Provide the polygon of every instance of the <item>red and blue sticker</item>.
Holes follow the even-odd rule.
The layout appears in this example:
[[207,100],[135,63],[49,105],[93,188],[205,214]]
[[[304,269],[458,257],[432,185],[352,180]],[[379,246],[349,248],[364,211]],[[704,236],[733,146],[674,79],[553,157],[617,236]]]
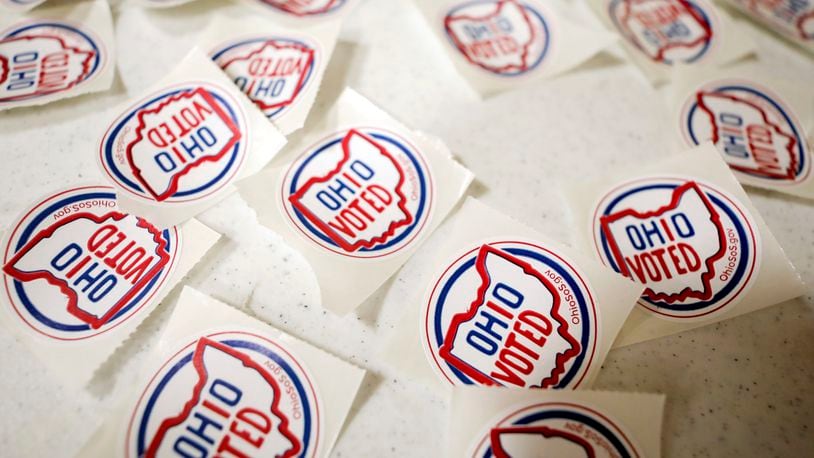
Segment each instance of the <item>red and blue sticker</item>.
[[596,248],[603,263],[646,287],[638,304],[660,317],[679,320],[708,318],[712,314],[724,310],[727,305],[736,303],[748,289],[760,262],[761,244],[755,223],[744,206],[734,197],[712,185],[695,180],[676,178],[646,178],[623,183],[603,197],[597,207],[593,219],[593,231]]
[[154,374],[141,394],[130,416],[124,447],[124,456],[152,458],[167,456],[197,457],[214,456],[238,456],[315,457],[322,438],[321,402],[308,372],[293,354],[271,339],[250,332],[231,331],[212,334],[193,341],[169,358]]
[[348,3],[348,0],[256,0],[261,4],[269,7],[280,12],[292,15],[296,17],[312,17],[325,15],[335,13]]
[[544,13],[538,5],[518,0],[476,0],[464,2],[455,6],[448,11],[443,19],[445,33],[451,45],[471,64],[493,75],[512,77],[523,75],[538,68],[551,50],[551,26]]
[[46,0],[3,0],[3,2],[9,6],[16,7],[21,7],[25,9],[31,8],[39,4],[44,2]]
[[102,42],[90,31],[68,23],[53,20],[47,21],[28,22],[0,32],[0,105],[17,101],[32,100],[67,91],[81,86],[96,77],[106,66],[110,57]]
[[247,156],[247,122],[240,103],[222,88],[210,83],[201,82],[184,84],[163,89],[147,96],[124,112],[107,131],[100,146],[99,161],[104,172],[117,187],[127,192],[128,197],[160,203],[182,203],[202,200],[222,189],[235,179]]
[[519,388],[579,388],[591,366],[596,349],[597,331],[597,312],[592,293],[578,269],[562,256],[544,247],[526,241],[498,240],[481,245],[465,253],[448,266],[433,287],[426,305],[422,328],[425,351],[431,363],[443,380],[455,385],[505,386]]
[[418,149],[396,133],[373,127],[358,127],[340,131],[325,138],[306,150],[288,169],[283,180],[281,196],[284,211],[294,227],[319,246],[334,253],[355,258],[378,258],[400,251],[409,245],[421,234],[430,218],[433,202],[433,180],[426,161]]
[[810,154],[802,126],[788,105],[778,96],[756,84],[740,80],[719,80],[705,84],[694,91],[683,107],[681,117],[682,132],[686,140],[695,145],[711,140],[719,150],[730,168],[739,173],[773,184],[796,184],[808,178],[811,168]]
[[565,457],[610,457],[632,458],[642,456],[634,442],[620,424],[601,412],[583,405],[564,402],[548,402],[522,407],[499,419],[493,424],[473,448],[472,456],[478,458],[506,458],[524,456],[533,456],[541,450],[545,450],[548,456]]
[[668,65],[681,64],[691,64],[699,61],[709,53],[718,33],[718,22],[711,7],[699,0],[610,0],[607,7],[611,21],[622,36],[652,62]]
[[112,187],[92,186],[66,190],[43,199],[21,217],[12,227],[5,240],[3,258],[3,284],[10,307],[25,325],[41,335],[59,340],[81,340],[101,334],[128,320],[151,302],[167,281],[177,263],[181,241],[177,229],[159,230],[143,219],[118,212]]
[[322,56],[318,45],[310,40],[300,38],[276,37],[262,37],[244,38],[223,44],[210,53],[213,59],[234,82],[263,112],[271,120],[280,119],[288,109],[296,104],[298,98],[313,80],[315,70],[321,63]]
[[735,0],[744,8],[758,17],[780,27],[786,34],[799,40],[808,41],[814,40],[814,3],[809,0]]

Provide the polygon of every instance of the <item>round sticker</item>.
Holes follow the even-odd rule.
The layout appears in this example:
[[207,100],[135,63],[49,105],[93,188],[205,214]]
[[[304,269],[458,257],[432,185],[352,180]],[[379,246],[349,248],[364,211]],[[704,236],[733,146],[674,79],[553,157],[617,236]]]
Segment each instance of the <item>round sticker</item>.
[[811,167],[810,156],[803,129],[793,112],[780,97],[753,83],[737,80],[718,80],[704,84],[695,90],[684,104],[681,114],[681,127],[685,140],[694,146],[710,140],[715,144],[733,171],[754,180],[775,184],[796,184],[808,178]]
[[425,306],[422,333],[425,351],[430,362],[442,379],[454,385],[472,384],[532,388],[577,388],[582,382],[591,365],[596,348],[597,332],[597,312],[592,293],[578,269],[561,255],[531,242],[511,240],[495,240],[469,250],[449,265],[434,285]]
[[247,125],[241,106],[227,91],[211,83],[196,83],[191,82],[160,90],[146,97],[125,111],[112,125],[103,138],[99,155],[100,166],[109,178],[130,197],[145,201],[165,203],[184,203],[202,200],[222,189],[234,180],[245,160],[248,140]]
[[106,67],[109,57],[101,41],[90,30],[83,30],[74,25],[58,21],[37,21],[15,26],[0,33],[0,103],[34,99],[61,92],[67,91],[90,81]]
[[285,172],[281,195],[284,211],[293,225],[314,243],[334,253],[355,258],[376,258],[397,252],[409,245],[421,234],[429,218],[433,203],[433,180],[425,159],[415,147],[397,134],[378,128],[359,127],[341,131],[327,137],[305,151]]
[[631,458],[642,456],[638,448],[619,424],[607,415],[585,406],[571,403],[561,403],[551,402],[522,407],[496,419],[473,447],[472,457],[483,458],[503,458],[525,456],[532,456],[541,450],[545,450],[547,455],[559,457]]
[[511,77],[523,75],[539,67],[547,55],[551,47],[550,23],[546,21],[547,16],[538,4],[519,0],[476,0],[461,3],[449,10],[443,19],[445,32],[450,43],[469,63],[494,75]]
[[293,354],[274,341],[251,333],[234,331],[216,333],[193,341],[167,360],[153,376],[139,398],[131,414],[124,445],[126,457],[187,456],[247,456],[316,457],[321,438],[320,401],[308,372]]
[[308,17],[324,15],[336,12],[346,4],[348,0],[310,0],[306,1],[298,0],[256,0],[260,3],[281,12],[300,17]]
[[118,212],[113,188],[98,186],[91,186],[66,190],[44,198],[13,223],[4,244],[3,261],[3,277],[6,296],[13,311],[27,326],[41,335],[60,340],[76,340],[90,338],[115,327],[131,318],[150,302],[165,283],[177,263],[181,240],[176,228],[160,231],[143,219]]
[[789,37],[806,42],[814,39],[814,3],[808,1],[788,0],[731,0],[738,6],[753,16],[766,22],[774,31],[782,33]]
[[3,2],[6,6],[13,9],[15,8],[23,11],[31,8],[44,2],[46,0],[3,0]]
[[736,303],[749,287],[760,260],[761,246],[755,223],[742,203],[727,193],[709,184],[682,178],[662,178],[654,177],[631,181],[617,187],[601,199],[594,214],[592,230],[597,251],[605,264],[647,287],[638,304],[660,317],[682,320],[709,318],[710,314],[724,310],[725,306]]
[[312,80],[312,74],[320,63],[321,55],[317,44],[305,39],[295,39],[284,37],[268,37],[264,36],[237,40],[219,46],[211,54],[216,63],[231,77],[236,85],[272,120],[280,118],[293,106]]
[[615,27],[625,39],[651,61],[667,65],[697,63],[708,54],[718,33],[718,21],[711,6],[699,0],[610,0],[608,4],[608,14]]

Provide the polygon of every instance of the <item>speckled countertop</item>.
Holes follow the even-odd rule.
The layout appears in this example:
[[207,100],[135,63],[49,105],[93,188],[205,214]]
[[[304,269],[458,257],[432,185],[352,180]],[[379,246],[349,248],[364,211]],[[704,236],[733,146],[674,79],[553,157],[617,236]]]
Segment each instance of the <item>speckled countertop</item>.
[[[666,155],[660,100],[635,69],[609,57],[601,57],[567,77],[481,102],[458,76],[408,0],[368,0],[348,19],[315,110],[329,105],[345,85],[352,86],[410,126],[441,136],[479,179],[471,190],[477,197],[555,238],[570,241],[571,222],[556,184],[617,164],[658,159]],[[662,452],[669,457],[712,456],[814,456],[814,299],[810,285],[806,297],[710,327],[610,352],[596,386],[601,389],[667,393],[668,398]],[[370,370],[334,451],[333,456],[439,456],[446,426],[447,399],[399,375],[378,356],[380,347],[406,307],[417,305],[403,302],[425,278],[429,255],[442,240],[444,228],[390,281],[352,315],[336,317],[318,306],[314,280],[305,262],[269,232],[252,226],[252,213],[236,195],[200,218],[227,236],[189,275],[187,283],[221,300],[242,307],[273,324]],[[165,11],[126,9],[117,13],[118,77],[111,92],[0,114],[1,177],[0,222],[5,226],[24,205],[47,189],[101,179],[92,157],[101,128],[115,115],[115,106],[154,82],[185,54],[209,18],[202,7],[218,5],[218,1],[199,0],[196,4]],[[63,388],[24,347],[0,330],[0,455],[5,457],[72,456],[109,409],[111,399],[124,389],[161,330],[176,298],[173,293],[103,368],[86,393]],[[761,191],[748,192],[807,283],[814,286],[814,203]],[[814,62],[762,32],[753,30],[768,67],[811,86]]]

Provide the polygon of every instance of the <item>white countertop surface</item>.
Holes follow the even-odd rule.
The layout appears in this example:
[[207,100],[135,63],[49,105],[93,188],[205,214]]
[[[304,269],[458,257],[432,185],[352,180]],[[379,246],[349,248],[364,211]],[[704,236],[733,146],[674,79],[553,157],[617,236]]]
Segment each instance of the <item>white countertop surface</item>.
[[[599,58],[568,76],[481,101],[457,74],[409,0],[367,0],[348,18],[315,109],[326,108],[346,84],[353,87],[408,125],[440,136],[478,178],[470,193],[552,237],[570,242],[571,223],[557,183],[580,179],[614,165],[654,160],[667,155],[660,100],[636,69],[610,57]],[[716,325],[610,352],[595,388],[666,393],[668,397],[662,449],[666,457],[739,456],[814,457],[814,296],[814,203],[749,188],[749,194],[809,286],[805,297]],[[314,280],[304,260],[267,231],[253,226],[252,213],[239,197],[232,196],[200,219],[228,236],[190,273],[187,283],[223,301],[244,308],[268,322],[367,369],[369,373],[332,455],[349,457],[410,456],[425,457],[442,455],[448,403],[444,397],[402,376],[379,356],[380,348],[405,308],[426,277],[428,257],[443,237],[443,227],[399,273],[358,310],[341,318],[320,308]],[[118,78],[111,91],[33,108],[0,113],[0,225],[6,226],[24,206],[49,189],[102,180],[93,158],[99,136],[116,112],[116,106],[156,81],[186,53],[210,17],[205,8],[219,5],[220,1],[200,0],[187,6],[161,11],[126,8],[116,12]],[[6,331],[0,329],[0,457],[72,457],[103,418],[116,394],[127,390],[130,379],[159,334],[177,296],[173,293],[103,368],[86,393],[64,387]],[[750,26],[768,68],[811,86],[814,60]]]

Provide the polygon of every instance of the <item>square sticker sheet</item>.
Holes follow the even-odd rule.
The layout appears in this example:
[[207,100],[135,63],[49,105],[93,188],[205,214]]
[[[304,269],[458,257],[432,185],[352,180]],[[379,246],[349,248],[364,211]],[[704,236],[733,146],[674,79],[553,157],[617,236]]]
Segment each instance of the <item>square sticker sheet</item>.
[[257,212],[259,222],[278,233],[307,259],[314,271],[320,286],[323,306],[338,314],[344,314],[354,309],[393,274],[440,223],[461,197],[474,177],[471,173],[452,158],[450,151],[440,141],[408,129],[353,90],[346,89],[331,110],[318,120],[312,121],[306,134],[299,136],[287,146],[275,165],[241,184],[240,193]]
[[236,13],[232,15],[218,15],[203,35],[200,45],[218,65],[283,134],[287,135],[302,127],[313,104],[332,53],[341,24],[336,21],[303,25],[293,29],[269,23],[267,19],[262,20],[250,15]]
[[740,0],[718,0],[724,3],[733,6],[743,14],[760,23],[770,30],[798,45],[814,54],[814,3],[808,1],[788,0],[766,1]]
[[75,387],[87,384],[95,371],[155,308],[166,295],[218,240],[220,235],[195,220],[163,230],[138,217],[122,213],[116,202],[114,190],[106,186],[82,186],[53,192],[29,206],[7,229],[3,241],[3,302],[0,311],[0,322],[19,339],[62,381]]
[[802,281],[780,246],[714,146],[707,143],[665,160],[642,167],[625,168],[570,189],[568,196],[583,245],[590,248],[599,261],[646,288],[617,339],[615,346],[623,346],[688,330],[764,308],[796,297],[804,293]]
[[146,218],[160,227],[168,227],[185,221],[210,207],[235,190],[234,183],[259,171],[273,158],[286,142],[285,137],[270,123],[266,117],[203,52],[196,48],[165,78],[122,107],[119,116],[110,123],[101,139],[97,158],[102,174],[116,187],[119,204],[123,210]]
[[82,457],[199,456],[327,456],[333,446],[352,404],[365,372],[303,341],[288,335],[190,288],[185,288],[157,348],[151,356],[138,380],[134,380],[132,393],[121,398],[113,412],[80,453]]
[[[0,18],[0,110],[45,104],[56,100],[109,89],[115,74],[115,45],[112,20],[107,2],[102,0],[45,5],[23,16],[5,13]],[[11,2],[30,7],[37,2]]]
[[415,0],[429,26],[456,67],[474,89],[484,96],[516,88],[569,71],[616,42],[616,36],[598,27],[586,25],[592,18],[580,17],[579,11],[560,0],[490,0],[482,1],[460,0]]
[[731,67],[725,70],[683,76],[665,88],[674,129],[682,149],[710,141],[714,143],[736,177],[743,184],[778,191],[814,200],[814,179],[811,172],[812,154],[808,135],[814,124],[814,95],[801,84],[769,77],[759,65],[748,64]]
[[738,22],[732,19],[726,11],[707,0],[589,0],[590,4],[605,26],[620,35],[630,58],[643,72],[652,83],[657,84],[669,81],[676,70],[685,67],[693,69],[719,67],[745,57],[754,51],[754,43]]
[[448,456],[509,457],[551,456],[556,457],[661,457],[661,434],[665,396],[654,394],[578,391],[538,391],[467,387],[458,387],[453,390],[449,426]]
[[435,270],[428,283],[416,287],[423,294],[405,303],[406,312],[385,349],[385,357],[404,372],[433,386],[481,385],[521,388],[572,389],[590,387],[619,330],[641,293],[642,288],[572,249],[563,246],[470,197],[456,215],[446,244],[436,257]]

